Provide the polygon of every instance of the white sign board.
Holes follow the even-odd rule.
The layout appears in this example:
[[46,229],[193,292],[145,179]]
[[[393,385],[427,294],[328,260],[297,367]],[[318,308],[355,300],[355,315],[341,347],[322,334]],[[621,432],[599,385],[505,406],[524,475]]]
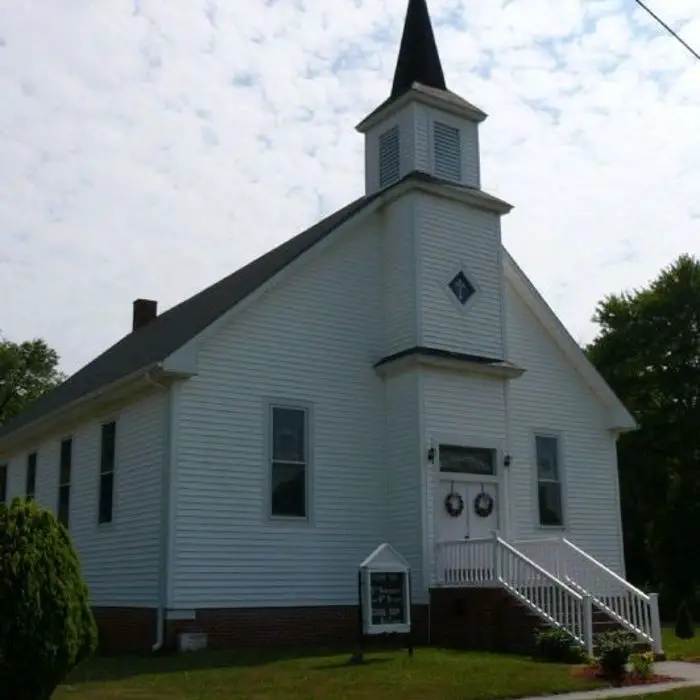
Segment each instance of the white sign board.
[[360,566],[362,581],[362,606],[363,630],[365,634],[399,634],[408,633],[411,629],[410,606],[410,569],[406,561],[387,543],[379,546]]

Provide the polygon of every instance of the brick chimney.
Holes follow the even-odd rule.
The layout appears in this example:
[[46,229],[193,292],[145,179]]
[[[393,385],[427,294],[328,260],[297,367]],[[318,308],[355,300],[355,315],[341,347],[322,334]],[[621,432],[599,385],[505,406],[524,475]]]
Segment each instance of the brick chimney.
[[133,303],[133,312],[132,331],[135,331],[151,322],[157,315],[157,301],[145,299],[136,299]]

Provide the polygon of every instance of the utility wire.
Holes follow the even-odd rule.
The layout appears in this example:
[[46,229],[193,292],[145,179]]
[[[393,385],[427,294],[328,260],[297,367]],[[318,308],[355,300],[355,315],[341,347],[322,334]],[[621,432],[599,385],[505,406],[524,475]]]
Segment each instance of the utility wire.
[[667,24],[657,15],[641,0],[635,0],[635,2],[657,21],[660,25],[689,51],[696,59],[700,60],[700,54],[694,49],[683,39]]

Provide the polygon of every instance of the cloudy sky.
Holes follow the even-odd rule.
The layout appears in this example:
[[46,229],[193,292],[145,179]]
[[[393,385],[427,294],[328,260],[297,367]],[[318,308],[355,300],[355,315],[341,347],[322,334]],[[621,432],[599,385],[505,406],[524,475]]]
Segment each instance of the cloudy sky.
[[[194,293],[362,193],[362,141],[353,126],[388,94],[407,0],[28,0],[0,5],[0,333],[16,341],[40,335],[61,352],[64,370],[73,371],[130,329],[131,301],[139,295],[157,299],[162,310]],[[596,330],[589,320],[597,300],[607,293],[642,285],[681,252],[700,254],[700,65],[631,0],[431,0],[430,5],[449,87],[491,114],[482,127],[483,188],[512,202],[516,208],[504,221],[504,242],[579,341],[589,340]],[[700,8],[696,0],[648,0],[649,5],[700,48]]]

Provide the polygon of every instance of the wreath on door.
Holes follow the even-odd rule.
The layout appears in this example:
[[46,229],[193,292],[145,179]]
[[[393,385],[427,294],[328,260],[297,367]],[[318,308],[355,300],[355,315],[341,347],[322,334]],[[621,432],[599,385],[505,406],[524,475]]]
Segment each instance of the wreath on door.
[[461,515],[464,509],[464,502],[460,494],[453,491],[447,495],[445,499],[445,508],[448,514],[452,517],[457,517]]
[[480,517],[484,518],[490,516],[493,511],[494,505],[494,499],[489,493],[482,491],[474,498],[474,512]]

